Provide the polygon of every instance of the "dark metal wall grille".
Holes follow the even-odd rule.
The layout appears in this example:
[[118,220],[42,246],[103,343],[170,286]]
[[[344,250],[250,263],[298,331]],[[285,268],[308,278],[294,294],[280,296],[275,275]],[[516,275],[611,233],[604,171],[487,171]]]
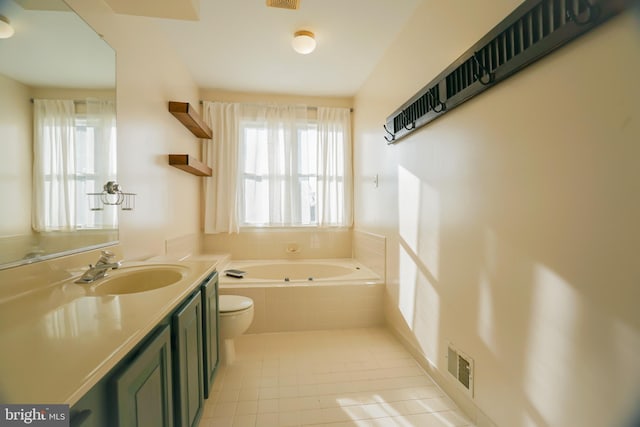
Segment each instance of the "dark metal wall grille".
[[635,0],[525,0],[520,6],[415,95],[387,118],[385,126],[385,138],[390,145],[469,99],[510,76],[532,63],[619,13],[632,4]]

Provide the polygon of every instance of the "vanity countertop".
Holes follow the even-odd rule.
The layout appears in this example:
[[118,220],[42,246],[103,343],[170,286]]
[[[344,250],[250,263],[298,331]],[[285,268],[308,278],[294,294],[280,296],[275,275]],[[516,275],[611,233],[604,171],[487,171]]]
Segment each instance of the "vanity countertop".
[[[102,296],[92,295],[83,288],[88,285],[75,285],[69,277],[78,275],[82,271],[57,271],[59,280],[10,297],[0,294],[0,402],[7,403],[55,404],[59,403],[73,405],[103,377],[194,290],[217,266],[221,259],[201,257],[190,260],[169,263],[187,267],[190,271],[180,281],[165,287],[145,292]],[[8,275],[0,276],[0,287],[10,286]],[[145,262],[144,265],[155,264],[166,265],[162,262]]]

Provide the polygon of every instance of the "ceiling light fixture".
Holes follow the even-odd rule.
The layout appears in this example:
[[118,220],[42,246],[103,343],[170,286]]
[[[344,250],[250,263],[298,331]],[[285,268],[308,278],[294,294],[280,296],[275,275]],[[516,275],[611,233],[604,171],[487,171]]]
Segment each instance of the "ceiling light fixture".
[[0,16],[0,39],[10,38],[15,33],[14,28],[10,25],[9,20],[5,17],[1,15]]
[[308,54],[314,51],[316,47],[316,42],[314,38],[314,34],[310,31],[305,30],[301,30],[294,33],[294,37],[292,42],[292,46],[295,51],[301,54]]

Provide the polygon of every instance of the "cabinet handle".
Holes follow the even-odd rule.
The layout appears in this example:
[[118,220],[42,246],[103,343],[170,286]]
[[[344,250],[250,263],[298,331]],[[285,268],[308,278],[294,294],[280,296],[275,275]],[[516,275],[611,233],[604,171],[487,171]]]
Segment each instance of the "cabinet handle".
[[73,427],[78,427],[82,426],[87,419],[91,416],[92,412],[90,409],[86,409],[78,412],[72,415],[71,414],[70,426]]

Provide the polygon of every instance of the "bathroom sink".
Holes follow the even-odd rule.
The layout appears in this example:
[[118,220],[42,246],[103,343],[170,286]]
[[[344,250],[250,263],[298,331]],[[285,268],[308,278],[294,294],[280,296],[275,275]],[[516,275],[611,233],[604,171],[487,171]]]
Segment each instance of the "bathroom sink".
[[145,292],[161,288],[175,284],[184,278],[189,273],[189,268],[184,266],[172,265],[155,265],[151,266],[144,266],[126,267],[111,271],[107,277],[99,280],[90,286],[90,293],[94,295],[118,295]]

